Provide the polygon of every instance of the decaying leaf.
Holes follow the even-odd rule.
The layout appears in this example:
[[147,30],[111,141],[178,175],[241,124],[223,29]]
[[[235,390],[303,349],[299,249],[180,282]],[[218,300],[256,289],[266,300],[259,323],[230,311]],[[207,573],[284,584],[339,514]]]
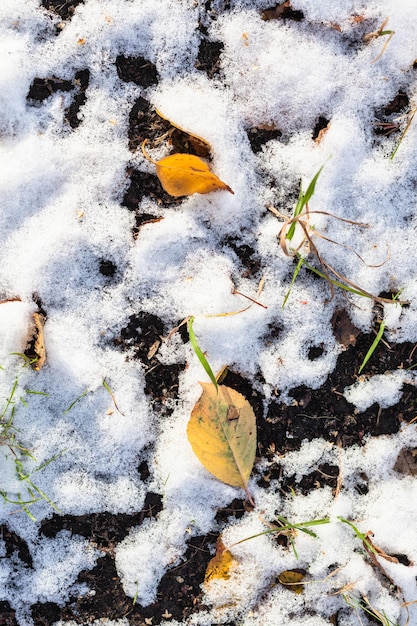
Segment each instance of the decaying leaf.
[[208,164],[195,155],[179,153],[164,157],[158,161],[154,161],[146,152],[144,148],[146,140],[142,146],[142,150],[145,157],[156,166],[156,173],[165,191],[175,197],[191,195],[195,193],[205,194],[218,190],[226,190],[233,194],[233,190],[225,183],[218,178],[210,169]]
[[285,570],[279,574],[278,579],[279,583],[286,587],[295,593],[299,594],[303,592],[304,588],[304,584],[300,584],[303,580],[306,574],[300,570]]
[[187,429],[188,438],[195,454],[206,469],[221,481],[232,486],[244,488],[249,498],[247,487],[248,480],[255,460],[256,444],[256,419],[252,408],[246,398],[235,390],[220,384],[217,389],[213,383],[201,383],[203,391],[191,414]]
[[44,335],[43,330],[45,319],[43,315],[38,312],[33,312],[33,318],[35,326],[35,331],[33,349],[36,359],[33,364],[33,368],[38,371],[42,368],[45,363],[46,359],[46,352],[44,340]]
[[361,331],[353,325],[348,314],[345,309],[337,309],[333,315],[331,321],[333,329],[333,333],[338,343],[345,349],[352,345],[356,345],[356,340]]
[[222,541],[221,536],[219,536],[216,543],[216,554],[209,562],[206,571],[204,581],[205,584],[214,579],[221,579],[226,580],[230,578],[230,568],[235,561],[230,551],[226,549]]
[[408,475],[413,476],[417,476],[417,449],[407,448],[402,448],[398,455],[394,466],[394,470],[399,473]]

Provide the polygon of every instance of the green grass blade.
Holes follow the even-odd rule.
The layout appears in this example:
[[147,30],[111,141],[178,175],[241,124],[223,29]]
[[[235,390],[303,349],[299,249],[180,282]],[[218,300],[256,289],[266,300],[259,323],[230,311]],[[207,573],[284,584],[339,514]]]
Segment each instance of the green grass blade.
[[368,362],[378,345],[383,335],[386,326],[384,321],[380,321],[380,327],[376,336],[372,344],[368,350],[366,354],[358,371],[358,374],[360,374]]
[[207,374],[217,390],[218,390],[218,383],[216,378],[205,356],[199,346],[195,335],[193,327],[194,317],[190,317],[188,321],[188,332],[191,344],[196,355]]
[[296,279],[299,272],[301,268],[305,261],[303,257],[299,254],[299,259],[296,267],[294,271],[290,285],[288,290],[285,296],[283,301],[282,308],[284,308],[287,302]]
[[324,165],[322,165],[313,178],[308,187],[303,197],[303,201],[302,206],[300,212],[308,202],[314,193],[315,191],[315,187],[318,179],[323,169]]
[[33,470],[32,474],[33,473],[40,471],[58,458],[68,450],[66,449],[63,450],[59,452],[58,452],[51,457],[47,459],[37,467]]
[[338,516],[338,519],[342,522],[350,526],[354,532],[357,537],[366,545],[370,552],[375,553],[373,554],[378,554],[376,550],[372,544],[370,543],[365,534],[360,532],[359,530],[353,523],[346,519],[341,516]]
[[276,519],[284,525],[278,530],[291,530],[295,529],[305,533],[313,537],[317,538],[317,534],[313,531],[309,529],[310,526],[314,526],[331,523],[328,517],[310,521],[298,523],[290,523],[287,519],[283,517],[278,515]]
[[326,517],[321,519],[298,523],[292,523],[288,521],[285,517],[277,515],[276,519],[281,522],[282,525],[278,527],[269,529],[256,534],[245,538],[232,545],[236,545],[264,535],[275,533],[282,533],[287,531],[291,531],[297,529],[306,533],[314,537],[317,537],[317,535],[311,531],[310,531],[305,527],[317,525],[326,524],[331,522],[330,518]]
[[294,540],[291,538],[290,537],[289,541],[295,557],[298,561],[299,555],[298,557],[298,553],[296,549]]
[[[323,164],[316,173],[310,183],[305,193],[303,193],[301,185],[300,186],[300,190],[297,202],[293,214],[293,219],[299,216],[310,199],[314,194],[317,181],[323,169],[324,165]],[[299,262],[294,273],[290,287],[284,299],[282,308],[284,308],[290,294],[293,285],[303,262],[304,261]],[[286,235],[286,239],[291,240],[293,238],[296,226],[296,221],[293,221],[290,226]]]
[[[315,191],[315,187],[318,179],[324,166],[323,164],[316,173],[309,185],[305,193],[302,192],[301,184],[300,186],[300,191],[296,206],[293,213],[294,218],[299,216],[310,199],[313,195]],[[294,234],[296,224],[297,223],[293,222],[290,227],[286,236],[287,239],[291,240]]]
[[77,403],[89,393],[89,389],[87,389],[78,397],[64,410],[64,414],[69,412]]
[[0,419],[3,419],[6,414],[8,410],[10,405],[13,404],[13,398],[17,388],[18,383],[18,379],[16,378],[13,385],[9,396],[6,402],[6,403],[5,407],[0,415]]
[[293,212],[293,217],[296,217],[301,213],[305,203],[304,202],[304,192],[303,194],[301,183],[300,184],[300,189],[299,194],[295,208]]
[[112,391],[108,384],[105,380],[104,378],[102,384],[103,385],[106,390],[107,390],[110,395],[113,395]]
[[[305,203],[304,202],[304,194],[302,190],[301,183],[300,184],[300,189],[298,199],[293,213],[293,217],[296,217],[301,213]],[[295,230],[296,224],[296,222],[292,222],[290,226],[286,235],[286,239],[290,240],[293,238]]]
[[349,286],[341,282],[331,278],[327,276],[327,275],[308,263],[304,258],[303,261],[305,266],[311,271],[317,275],[333,285],[351,293],[364,297],[368,298],[372,298],[371,295]]
[[[294,218],[299,216],[310,199],[314,194],[317,181],[323,169],[324,165],[322,165],[313,178],[310,183],[305,193],[302,192],[302,189],[300,185],[300,191],[296,206],[293,213]],[[291,240],[294,234],[296,223],[297,222],[293,222],[288,230],[286,237],[286,239]]]
[[39,488],[31,482],[30,481],[30,486],[38,493],[41,498],[42,499],[46,501],[53,509],[59,513],[61,512],[59,509],[51,499]]
[[413,113],[411,114],[404,130],[401,135],[401,136],[392,153],[390,157],[391,160],[393,160],[404,138],[407,133],[412,122],[417,112],[417,109],[414,109]]

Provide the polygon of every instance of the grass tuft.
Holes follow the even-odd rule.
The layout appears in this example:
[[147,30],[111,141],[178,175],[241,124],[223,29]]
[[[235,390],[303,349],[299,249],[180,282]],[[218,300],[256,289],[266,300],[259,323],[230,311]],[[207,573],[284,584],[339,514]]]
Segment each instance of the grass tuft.
[[[303,265],[329,283],[331,299],[334,297],[334,287],[338,287],[344,291],[368,298],[380,303],[391,303],[392,300],[376,296],[357,285],[334,269],[321,255],[313,240],[313,235],[328,242],[342,247],[354,253],[367,267],[378,267],[385,264],[389,258],[389,251],[385,260],[377,265],[368,265],[360,255],[353,249],[329,238],[315,230],[310,223],[310,215],[315,214],[326,215],[343,222],[363,228],[368,228],[369,224],[357,222],[334,215],[326,211],[310,211],[308,203],[314,193],[318,178],[324,166],[322,166],[317,172],[310,183],[305,193],[300,189],[299,197],[295,208],[292,217],[286,218],[279,235],[279,242],[282,250],[286,256],[298,258],[289,288],[284,298],[282,308],[286,305],[296,279]],[[288,243],[293,239],[295,230],[298,224],[304,233],[303,239],[296,249],[290,247]],[[308,263],[306,259],[309,254],[316,258],[322,270],[320,270]],[[273,207],[268,208],[278,217],[284,217]],[[401,305],[406,302],[398,300]],[[303,254],[300,251],[304,248]]]
[[[37,521],[30,509],[35,503],[44,500],[54,509],[60,512],[52,500],[33,482],[32,477],[34,473],[40,471],[56,459],[62,452],[55,455],[42,463],[30,472],[26,471],[24,460],[29,459],[36,462],[36,458],[30,450],[19,441],[19,434],[14,424],[14,420],[17,403],[18,401],[27,409],[28,403],[24,397],[17,398],[18,380],[17,376],[13,383],[0,415],[0,444],[6,447],[10,453],[10,461],[14,466],[15,477],[22,485],[22,491],[12,495],[5,488],[1,483],[0,476],[0,495],[6,503],[16,505],[33,521]],[[25,390],[26,395],[37,395],[46,396],[49,394],[32,390]],[[3,462],[9,462],[6,456]]]
[[309,528],[313,526],[321,525],[330,523],[331,519],[327,517],[325,518],[296,523],[291,522],[283,516],[277,515],[276,520],[279,525],[270,524],[271,528],[241,540],[229,547],[229,549],[239,544],[261,536],[274,533],[280,535],[284,535],[287,537],[296,558],[298,559],[298,554],[296,550],[294,540],[297,534],[297,530],[303,532],[315,538],[318,537],[316,533]]

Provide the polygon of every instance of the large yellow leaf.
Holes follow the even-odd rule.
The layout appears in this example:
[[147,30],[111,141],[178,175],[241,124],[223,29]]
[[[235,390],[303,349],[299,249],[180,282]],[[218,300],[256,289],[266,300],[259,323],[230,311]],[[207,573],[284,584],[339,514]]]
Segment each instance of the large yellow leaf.
[[256,419],[252,408],[243,395],[225,385],[220,385],[216,388],[213,383],[202,383],[203,393],[194,407],[189,420],[187,431],[188,437],[194,452],[206,469],[221,481],[230,485],[243,488],[247,491],[247,484],[254,462],[256,450]]
[[190,154],[174,154],[163,158],[155,162],[157,175],[165,191],[173,196],[180,196],[191,195],[195,193],[205,194],[217,190],[226,190],[234,194],[232,189],[215,175],[204,161],[198,157]]

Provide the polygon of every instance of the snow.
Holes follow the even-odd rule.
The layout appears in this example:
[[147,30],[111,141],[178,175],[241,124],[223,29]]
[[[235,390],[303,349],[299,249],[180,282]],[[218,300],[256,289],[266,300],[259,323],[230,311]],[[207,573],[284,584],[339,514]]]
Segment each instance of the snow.
[[[0,395],[4,407],[16,381],[14,425],[20,443],[37,457],[20,456],[26,472],[63,514],[78,515],[95,512],[132,513],[141,509],[148,489],[163,495],[163,512],[133,530],[116,548],[116,566],[126,593],[143,605],[153,602],[163,573],[183,558],[188,535],[216,529],[215,513],[240,493],[212,478],[197,461],[186,438],[186,424],[206,376],[189,345],[183,345],[176,335],[161,344],[159,356],[163,363],[188,363],[180,375],[179,398],[169,419],[153,411],[145,392],[145,375],[139,360],[129,360],[113,343],[131,314],[142,310],[160,317],[169,329],[191,314],[198,341],[216,372],[226,364],[248,378],[268,400],[273,394],[289,402],[288,391],[300,384],[317,389],[334,369],[340,350],[330,327],[335,307],[342,302],[356,327],[369,331],[373,316],[371,300],[352,295],[348,305],[339,293],[331,303],[326,283],[304,276],[296,280],[286,307],[281,308],[292,274],[291,260],[283,255],[277,239],[282,223],[266,207],[291,215],[301,180],[304,189],[324,163],[310,208],[370,226],[366,228],[318,214],[313,217],[314,228],[362,255],[366,265],[346,248],[320,241],[324,258],[345,276],[371,293],[398,292],[410,305],[385,304],[384,317],[391,341],[417,341],[417,274],[415,264],[417,123],[411,124],[393,160],[389,159],[399,136],[376,140],[372,125],[376,111],[391,101],[400,89],[407,89],[411,109],[417,105],[415,30],[415,1],[292,1],[292,7],[305,13],[302,22],[261,20],[260,11],[271,6],[270,0],[236,0],[207,26],[209,39],[223,42],[220,74],[211,79],[194,67],[199,43],[196,28],[205,3],[199,0],[85,0],[65,24],[41,7],[39,0],[2,0],[0,11],[0,172],[2,245],[0,249]],[[328,626],[337,611],[340,626],[357,624],[357,617],[337,591],[349,585],[401,626],[408,622],[403,603],[416,601],[417,540],[409,525],[416,515],[417,478],[400,474],[393,469],[400,450],[417,446],[416,425],[344,450],[320,440],[304,443],[299,452],[277,457],[286,475],[304,475],[325,461],[339,465],[341,489],[336,498],[328,488],[284,498],[276,480],[265,490],[252,479],[249,486],[257,507],[223,531],[227,546],[266,529],[261,519],[273,519],[277,512],[299,522],[329,517],[330,523],[314,527],[317,538],[299,532],[295,541],[299,558],[264,535],[232,548],[237,564],[230,578],[206,589],[207,611],[189,617],[188,626],[236,621],[247,626],[272,626],[290,621],[298,626]],[[187,197],[176,208],[160,208],[147,198],[142,206],[165,219],[142,227],[136,240],[132,238],[133,216],[121,203],[127,184],[127,167],[154,172],[140,152],[129,152],[127,137],[130,110],[138,96],[145,97],[175,124],[206,139],[213,146],[213,169],[234,191]],[[30,508],[34,522],[7,500],[0,502],[0,520],[27,543],[34,565],[28,569],[15,553],[8,556],[0,534],[0,601],[10,602],[21,626],[31,626],[30,605],[38,601],[65,604],[70,594],[89,594],[75,582],[80,571],[93,568],[101,555],[87,540],[62,530],[53,540],[38,533],[41,521],[50,518],[54,509],[43,499]],[[35,107],[25,100],[35,77],[57,76],[72,81],[76,72],[87,68],[91,74],[80,125],[72,130],[63,119],[72,94],[56,93]],[[343,393],[359,413],[376,402],[385,409],[401,399],[403,384],[416,384],[414,373],[401,370],[359,380]],[[388,552],[407,555],[412,565],[381,563],[401,591],[402,598],[389,594],[377,570],[364,557],[358,537],[339,517],[351,519],[362,533],[372,529],[375,542]],[[45,330],[47,364],[38,372],[26,367],[22,357],[34,304],[35,293],[47,311]],[[118,54],[144,56],[156,65],[160,82],[147,89],[119,80],[114,62]],[[237,236],[259,256],[266,285],[257,297],[258,279],[242,276],[238,258],[223,242]],[[14,454],[3,445],[0,449],[0,488],[12,502],[27,496],[27,483],[17,480]],[[283,134],[254,155],[245,130],[262,124],[275,125]],[[307,583],[301,596],[273,582],[279,571],[298,567],[308,570]],[[363,44],[362,35],[378,30],[388,16],[387,29],[396,31],[381,57],[386,36]],[[319,115],[332,120],[319,145],[311,137]],[[255,306],[237,315],[221,315],[242,309],[249,301],[232,293],[234,288],[259,300],[268,308]],[[111,283],[98,271],[101,258],[110,259],[118,269]],[[145,486],[135,468],[146,459],[152,475]],[[308,347],[322,345],[324,354],[312,362],[307,358]],[[264,341],[270,325],[283,329],[273,341]],[[409,604],[410,625],[417,622],[417,607]],[[126,626],[127,618],[94,624]],[[368,493],[357,488],[366,473]]]

